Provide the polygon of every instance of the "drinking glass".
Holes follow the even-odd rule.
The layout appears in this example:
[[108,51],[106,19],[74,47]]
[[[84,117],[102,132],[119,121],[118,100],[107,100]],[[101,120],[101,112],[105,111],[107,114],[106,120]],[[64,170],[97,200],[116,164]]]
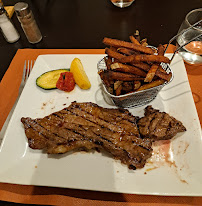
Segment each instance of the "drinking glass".
[[[177,48],[180,48],[178,47],[183,46],[178,52],[187,63],[194,64],[202,64],[202,22],[199,23],[192,28],[186,31],[177,37],[176,42],[177,40]],[[193,10],[186,15],[185,19],[182,24],[178,32],[178,34],[189,27],[193,25],[197,22],[201,20],[202,20],[202,8],[198,9]],[[190,42],[190,43],[187,42],[191,41]]]
[[130,6],[134,1],[135,0],[111,0],[112,3],[116,6],[122,8]]

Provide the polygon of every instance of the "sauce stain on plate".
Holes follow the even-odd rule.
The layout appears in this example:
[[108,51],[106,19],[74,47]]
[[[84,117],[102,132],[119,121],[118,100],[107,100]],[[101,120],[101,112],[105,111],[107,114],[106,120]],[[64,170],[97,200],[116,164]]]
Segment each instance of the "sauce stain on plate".
[[[175,165],[173,158],[172,153],[170,146],[170,140],[160,140],[162,141],[157,141],[153,143],[152,147],[153,149],[152,156],[149,160],[148,163],[154,165],[154,168],[159,168],[157,167],[164,166],[166,162],[167,163],[171,165]],[[147,170],[151,170],[150,168]]]
[[[176,175],[179,178],[180,182],[188,184],[188,182],[184,179],[183,179],[179,173],[178,168],[174,159],[174,155],[173,151],[171,147],[171,140],[160,140],[162,141],[158,141],[154,142],[152,146],[153,150],[152,156],[149,160],[147,164],[150,167],[146,169],[145,172],[149,172],[163,166],[168,165],[173,168]],[[188,147],[186,144],[186,146],[183,150],[185,153]]]

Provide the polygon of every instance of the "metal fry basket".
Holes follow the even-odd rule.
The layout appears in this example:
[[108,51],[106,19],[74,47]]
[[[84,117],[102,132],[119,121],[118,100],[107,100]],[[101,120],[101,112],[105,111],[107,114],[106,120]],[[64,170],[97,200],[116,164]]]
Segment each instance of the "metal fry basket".
[[[171,71],[172,76],[169,82],[165,82],[164,84],[148,89],[136,92],[134,92],[122,95],[116,96],[108,92],[106,86],[105,87],[103,80],[102,82],[104,90],[104,92],[108,98],[110,98],[116,106],[124,108],[135,107],[139,107],[149,103],[150,102],[155,99],[157,95],[164,86],[170,83],[173,79],[173,73],[169,65],[170,64],[161,63],[162,68],[168,73],[170,73]],[[97,65],[98,71],[107,69],[104,58],[100,60]]]

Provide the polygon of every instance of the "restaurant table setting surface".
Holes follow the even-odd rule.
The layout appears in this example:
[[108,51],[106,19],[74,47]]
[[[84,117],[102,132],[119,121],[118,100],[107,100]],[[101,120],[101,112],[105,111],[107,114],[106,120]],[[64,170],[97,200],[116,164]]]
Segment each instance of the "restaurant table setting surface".
[[[1,183],[0,186],[0,199],[4,201],[9,201],[19,203],[53,205],[76,205],[78,204],[85,205],[154,205],[202,205],[202,197],[181,197],[141,195],[129,194],[100,192],[92,191],[68,189],[51,187],[45,187],[26,185],[20,185]],[[13,106],[18,95],[18,90],[21,81],[23,70],[23,65],[25,60],[36,60],[39,55],[48,54],[104,54],[104,49],[19,49],[17,52],[0,84],[0,91],[1,95],[0,102],[0,111],[1,115],[0,124],[1,129],[9,113]],[[202,88],[201,80],[202,74],[202,66],[198,66],[190,65],[185,63],[185,65],[194,100],[200,121],[202,118],[202,104],[201,100],[202,96],[201,92]],[[171,44],[166,52],[173,53],[175,47]]]
[[[96,103],[100,106],[112,108],[116,106],[106,103],[101,89],[95,89],[100,81],[96,65],[98,57],[102,58],[105,54],[103,38],[108,37],[128,41],[130,36],[139,29],[141,38],[147,38],[149,45],[158,47],[159,43],[168,44],[172,37],[181,31],[179,29],[189,12],[202,7],[201,0],[177,0],[163,1],[159,0],[153,1],[143,0],[76,0],[62,0],[58,1],[52,0],[23,0],[28,4],[42,35],[42,40],[36,44],[30,43],[14,10],[14,5],[21,1],[11,0],[0,0],[4,5],[9,17],[20,34],[20,39],[14,43],[7,43],[3,35],[0,35],[0,134],[0,162],[1,166],[0,177],[0,205],[10,206],[25,205],[107,205],[140,206],[169,206],[202,205],[202,188],[194,187],[192,191],[189,182],[194,182],[197,186],[202,184],[201,177],[202,162],[200,157],[202,114],[202,65],[183,63],[178,53],[171,64],[174,71],[174,79],[162,89],[156,99],[150,103],[155,108],[166,112],[182,122],[187,129],[173,138],[169,144],[169,155],[173,154],[173,161],[167,162],[163,158],[164,164],[156,168],[153,164],[134,171],[103,153],[73,153],[62,155],[63,158],[55,159],[58,166],[60,161],[65,164],[55,169],[50,163],[47,168],[54,168],[46,174],[46,164],[39,164],[34,160],[39,157],[39,163],[50,162],[54,160],[41,151],[32,150],[28,145],[20,119],[23,110],[25,115],[34,114],[37,102],[41,104],[45,94],[59,97],[58,101],[50,102],[39,107],[40,112],[35,117],[42,117],[63,108],[68,107],[72,100],[82,101],[82,96],[75,95],[84,93],[89,101]],[[36,86],[35,78],[43,73],[38,71],[45,71],[51,69],[51,65],[60,65],[59,61],[49,65],[50,55],[55,59],[67,57],[69,63],[65,67],[69,67],[70,59],[74,57],[80,57],[84,65],[89,65],[93,72],[89,74],[90,68],[85,69],[91,82],[91,90],[81,91],[77,85],[64,105],[61,101],[59,94],[64,97],[70,94],[58,90],[50,91],[45,91]],[[75,171],[76,175],[82,172],[90,171],[90,176],[92,171],[98,170],[98,174],[91,175],[100,185],[93,184],[95,189],[92,188],[93,182],[89,180],[85,187],[76,187],[80,184],[67,186],[70,171],[74,172],[74,168],[82,168],[81,171]],[[19,90],[23,74],[24,61],[37,61],[21,96]],[[114,188],[119,190],[122,183],[129,176],[137,179],[139,173],[143,174],[136,182],[140,183],[133,186],[131,181],[123,187],[133,189],[129,191],[104,190],[102,186],[110,185],[114,180]],[[64,162],[72,159],[79,159],[80,165],[73,164],[69,171],[62,170],[59,176],[51,176],[54,172],[64,168],[68,169]],[[30,93],[30,100],[39,93],[39,100],[34,100],[33,111],[27,110],[26,102]],[[145,106],[129,109],[129,111],[141,111],[137,116],[142,116]],[[174,45],[178,39],[168,47],[167,53],[173,53],[177,50]],[[170,174],[176,178],[176,184],[169,180]],[[146,179],[154,174],[152,181],[153,187]],[[182,145],[177,144],[175,154],[173,149],[175,143],[181,141]],[[112,175],[103,178],[106,171],[110,171]],[[96,91],[97,98],[87,96]],[[180,167],[174,167],[177,159],[186,161],[177,161],[177,166],[182,163]],[[80,182],[88,181],[82,179],[83,175],[79,175]],[[163,168],[165,172],[164,174],[157,172]],[[89,167],[86,171],[85,157]],[[52,177],[49,184],[43,183]],[[30,170],[26,169],[31,165],[35,166]],[[100,179],[95,179],[103,171]],[[17,151],[24,152],[20,157]],[[178,185],[184,187],[180,192]],[[68,177],[61,181],[64,174]],[[78,177],[73,175],[72,182]],[[21,107],[25,99],[25,108]],[[187,165],[187,156],[191,156]],[[40,184],[40,177],[45,178]],[[11,126],[17,126],[15,136],[15,129]],[[31,181],[27,181],[26,177],[30,177]],[[170,58],[173,54],[166,54]],[[104,164],[110,166],[102,168]],[[94,165],[88,163],[93,163],[92,158],[94,158]],[[97,58],[91,58],[94,54]],[[14,135],[8,135],[12,131]],[[60,185],[56,181],[60,179]],[[163,193],[169,190],[169,194]],[[124,1],[129,2],[123,5]],[[60,64],[64,65],[65,60]],[[28,164],[24,164],[28,159]],[[17,170],[22,165],[21,170]],[[149,185],[146,189],[144,185]],[[81,159],[77,158],[83,155]],[[27,170],[31,172],[26,174]],[[32,84],[33,88],[29,89]],[[129,6],[124,8],[119,7]]]

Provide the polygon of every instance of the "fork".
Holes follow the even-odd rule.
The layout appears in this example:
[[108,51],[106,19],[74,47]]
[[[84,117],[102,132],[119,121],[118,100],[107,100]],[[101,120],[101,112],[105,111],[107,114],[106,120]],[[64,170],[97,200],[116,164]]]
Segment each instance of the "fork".
[[19,88],[19,92],[18,97],[19,97],[28,79],[34,65],[35,61],[31,60],[25,60],[24,65],[22,78],[21,83]]
[[21,83],[19,89],[18,96],[13,107],[10,112],[0,132],[0,145],[6,130],[11,117],[14,111],[20,96],[27,81],[29,77],[35,62],[36,61],[30,60],[25,60],[25,61],[23,69],[23,73]]

